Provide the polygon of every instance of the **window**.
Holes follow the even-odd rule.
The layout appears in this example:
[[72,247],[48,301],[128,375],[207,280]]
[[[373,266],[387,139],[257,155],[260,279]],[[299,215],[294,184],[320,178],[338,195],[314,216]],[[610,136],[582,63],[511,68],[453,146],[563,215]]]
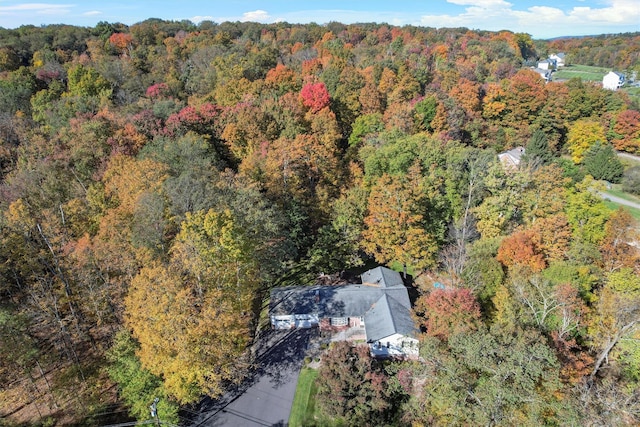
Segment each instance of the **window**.
[[347,325],[348,321],[349,320],[345,317],[334,317],[332,318],[331,319],[331,325],[334,326],[343,326]]

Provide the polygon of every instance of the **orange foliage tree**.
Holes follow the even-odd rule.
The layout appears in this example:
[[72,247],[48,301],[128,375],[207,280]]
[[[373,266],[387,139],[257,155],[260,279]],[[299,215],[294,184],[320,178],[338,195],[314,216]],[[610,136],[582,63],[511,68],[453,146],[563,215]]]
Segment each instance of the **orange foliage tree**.
[[611,138],[611,141],[616,150],[625,151],[633,153],[640,153],[640,112],[633,110],[625,110],[620,112],[614,120]]
[[539,272],[547,266],[541,249],[538,242],[538,238],[532,230],[524,230],[515,232],[510,236],[504,239],[498,250],[497,259],[504,265],[509,267],[516,265],[527,266],[534,272]]

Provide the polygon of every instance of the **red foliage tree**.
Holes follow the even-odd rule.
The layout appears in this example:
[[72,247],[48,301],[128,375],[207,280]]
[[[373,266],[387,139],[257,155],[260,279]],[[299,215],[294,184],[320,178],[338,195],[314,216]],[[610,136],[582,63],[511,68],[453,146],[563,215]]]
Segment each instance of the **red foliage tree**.
[[172,114],[166,121],[166,126],[165,133],[168,135],[173,135],[177,133],[189,131],[190,130],[202,134],[212,134],[217,135],[220,131],[217,126],[217,121],[221,111],[219,107],[215,105],[207,103],[198,107],[190,106],[185,107],[177,113]]
[[312,113],[316,113],[329,105],[329,94],[324,83],[320,82],[316,83],[307,83],[302,89],[300,93],[300,97],[304,106],[308,107]]
[[454,334],[465,333],[476,329],[481,316],[480,308],[473,293],[469,289],[464,288],[460,289],[435,289],[427,295],[420,296],[416,304],[416,311],[423,314],[425,320],[422,325],[426,328],[427,335],[436,337],[444,341]]
[[165,83],[157,83],[147,88],[146,92],[146,96],[151,99],[164,97],[169,95],[169,86]]

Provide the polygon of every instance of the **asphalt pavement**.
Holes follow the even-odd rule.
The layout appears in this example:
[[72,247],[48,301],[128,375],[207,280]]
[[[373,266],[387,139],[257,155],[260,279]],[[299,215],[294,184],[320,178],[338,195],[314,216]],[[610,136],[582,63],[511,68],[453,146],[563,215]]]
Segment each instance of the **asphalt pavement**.
[[640,209],[640,204],[615,196],[605,192],[598,192],[598,193],[603,199],[607,199],[618,204],[638,209]]
[[318,332],[315,328],[280,331],[268,331],[261,336],[255,349],[257,367],[247,380],[236,389],[216,400],[205,399],[197,410],[198,414],[194,417],[190,426],[194,427],[233,426],[243,427],[266,426],[287,426],[299,374],[311,337]]

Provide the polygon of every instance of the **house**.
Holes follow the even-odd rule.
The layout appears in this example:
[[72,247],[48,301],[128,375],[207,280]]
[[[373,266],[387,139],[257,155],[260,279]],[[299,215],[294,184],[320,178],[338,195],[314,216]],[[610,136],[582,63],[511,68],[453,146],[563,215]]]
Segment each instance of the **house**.
[[546,82],[548,82],[552,80],[552,70],[548,69],[536,68],[532,67],[532,70],[538,73],[542,79],[543,78]]
[[524,147],[515,147],[515,148],[498,154],[498,157],[503,166],[506,170],[513,170],[517,169],[521,161],[521,159],[525,151]]
[[557,66],[556,61],[552,59],[544,59],[546,60],[539,61],[537,67],[538,69],[547,70],[555,70]]
[[363,340],[368,343],[372,354],[378,357],[401,357],[414,358],[418,356],[417,330],[411,315],[411,305],[408,292],[399,273],[384,267],[378,267],[361,274],[361,284],[300,286],[275,288],[271,291],[270,314],[271,325],[275,329],[308,328],[314,327],[335,332],[352,331],[351,335],[343,335],[347,339]]
[[565,65],[565,53],[556,53],[558,54],[553,54],[549,55],[549,59],[557,61],[556,62],[556,67],[564,67]]
[[611,70],[608,74],[603,77],[602,86],[605,89],[613,90],[614,91],[621,87],[625,83],[625,78],[624,74],[612,71]]

